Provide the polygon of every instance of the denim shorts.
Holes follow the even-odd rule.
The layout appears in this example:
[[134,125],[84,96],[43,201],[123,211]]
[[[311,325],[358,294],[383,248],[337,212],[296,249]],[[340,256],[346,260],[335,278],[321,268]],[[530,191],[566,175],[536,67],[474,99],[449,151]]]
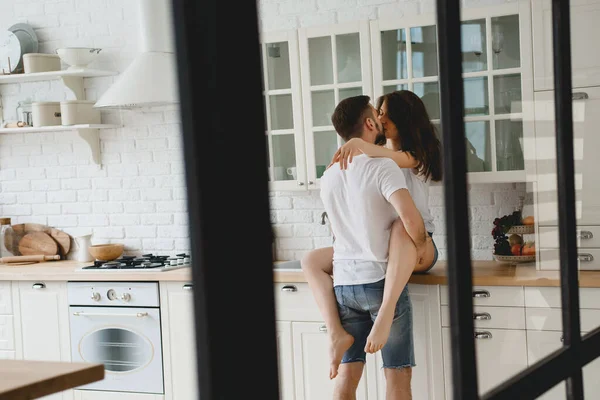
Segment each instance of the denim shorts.
[[[385,279],[374,283],[355,285],[343,285],[334,287],[339,313],[343,328],[354,337],[354,343],[343,356],[342,363],[347,363],[360,361],[364,363],[366,359],[365,347],[366,341],[382,303]],[[393,321],[387,343],[381,350],[384,368],[392,368],[397,369],[415,366],[413,331],[412,306],[407,285],[402,292],[396,305]]]

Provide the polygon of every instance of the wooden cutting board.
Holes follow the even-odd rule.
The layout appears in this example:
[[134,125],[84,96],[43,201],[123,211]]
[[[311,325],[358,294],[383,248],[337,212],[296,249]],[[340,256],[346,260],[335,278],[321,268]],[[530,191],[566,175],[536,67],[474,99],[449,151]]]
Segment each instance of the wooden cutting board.
[[58,244],[51,236],[43,232],[35,231],[37,232],[31,232],[24,235],[19,242],[18,249],[21,255],[57,255],[59,252]]
[[71,244],[71,237],[66,233],[60,230],[42,224],[27,223],[23,224],[12,225],[12,234],[5,237],[5,245],[10,252],[15,255],[22,255],[19,250],[19,245],[20,241],[26,234],[34,232],[40,232],[45,233],[51,237],[56,242],[59,252],[53,254],[58,254],[64,257],[70,250]]

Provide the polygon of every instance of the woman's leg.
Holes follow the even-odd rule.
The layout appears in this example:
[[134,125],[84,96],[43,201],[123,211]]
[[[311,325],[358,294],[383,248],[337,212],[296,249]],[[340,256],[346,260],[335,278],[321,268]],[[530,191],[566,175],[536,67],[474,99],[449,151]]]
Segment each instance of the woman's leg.
[[304,256],[301,262],[302,268],[317,304],[326,325],[330,340],[330,379],[335,378],[344,353],[348,350],[354,341],[354,338],[343,329],[338,312],[337,302],[333,288],[333,280],[331,276],[333,269],[332,263],[333,257],[333,247],[328,247],[311,251]]
[[[417,262],[417,250],[412,239],[408,234],[401,220],[397,219],[392,226],[389,245],[389,254],[387,267],[382,305],[376,318],[372,329],[367,340],[365,351],[369,353],[374,353],[382,348],[388,340],[389,335],[394,316],[397,300],[414,271],[420,271],[426,269],[432,264],[435,254],[435,250],[432,241],[428,243],[425,255],[418,265]],[[388,302],[387,299],[393,299]]]

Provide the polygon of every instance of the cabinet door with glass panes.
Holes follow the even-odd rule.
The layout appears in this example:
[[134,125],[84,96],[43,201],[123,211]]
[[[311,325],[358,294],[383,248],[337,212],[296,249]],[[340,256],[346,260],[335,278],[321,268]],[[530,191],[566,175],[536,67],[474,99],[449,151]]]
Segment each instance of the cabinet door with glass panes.
[[348,97],[365,94],[372,97],[371,55],[368,20],[357,22],[332,25],[323,27],[303,28],[299,29],[299,40],[303,107],[305,134],[307,178],[308,189],[316,189],[320,178],[342,142],[332,125],[331,116],[338,102]]
[[[526,148],[527,138],[533,138],[532,114],[531,100],[533,96],[530,38],[530,14],[523,2],[506,5],[463,10],[461,31],[463,60],[465,130],[470,183],[485,182],[517,182],[526,180],[526,159],[530,159],[533,166],[535,158]],[[441,119],[438,56],[437,31],[435,15],[424,15],[417,17],[371,21],[373,60],[374,92],[376,97],[397,90],[411,90],[421,97],[441,140],[443,128]]]
[[264,33],[261,38],[261,53],[263,69],[263,96],[265,108],[269,167],[268,165],[270,190],[306,190],[306,175],[300,79],[297,30],[284,32]]

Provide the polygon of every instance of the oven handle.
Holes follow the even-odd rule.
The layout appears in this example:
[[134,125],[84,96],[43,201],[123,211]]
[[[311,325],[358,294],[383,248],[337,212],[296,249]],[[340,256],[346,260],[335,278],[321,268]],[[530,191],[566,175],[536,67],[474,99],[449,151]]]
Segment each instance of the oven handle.
[[114,317],[118,316],[131,317],[137,317],[139,318],[148,316],[148,312],[132,313],[127,314],[119,313],[112,314],[110,313],[94,313],[78,312],[74,312],[73,315],[76,316],[97,316]]

